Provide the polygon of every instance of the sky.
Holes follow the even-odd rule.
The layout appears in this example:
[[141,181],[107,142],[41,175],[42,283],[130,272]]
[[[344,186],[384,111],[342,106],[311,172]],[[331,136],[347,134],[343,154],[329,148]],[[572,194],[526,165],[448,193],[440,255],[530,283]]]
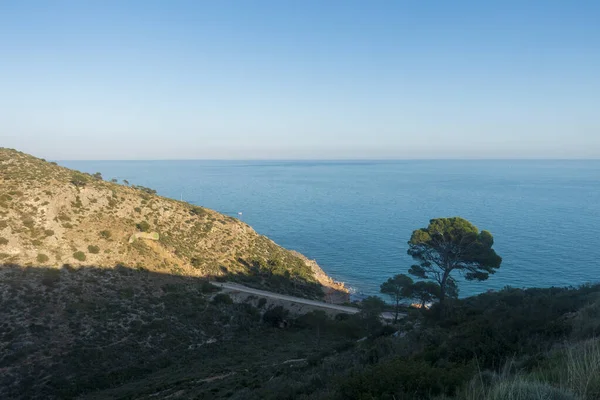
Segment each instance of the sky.
[[48,159],[301,159],[522,158],[600,158],[600,1],[427,1],[246,0],[192,1],[58,1],[0,0],[0,147],[14,148]]

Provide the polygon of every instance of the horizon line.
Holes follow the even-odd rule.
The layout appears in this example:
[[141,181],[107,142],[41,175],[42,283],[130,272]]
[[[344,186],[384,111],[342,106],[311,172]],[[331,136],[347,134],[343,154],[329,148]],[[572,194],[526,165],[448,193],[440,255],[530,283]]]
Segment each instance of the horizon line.
[[247,159],[229,158],[185,158],[129,159],[49,159],[49,161],[59,162],[64,161],[87,162],[91,161],[108,162],[113,162],[117,161],[128,162],[159,161],[198,161],[249,162],[340,162],[383,162],[406,161],[600,161],[600,157],[591,158],[588,157],[584,158],[313,158],[251,158]]

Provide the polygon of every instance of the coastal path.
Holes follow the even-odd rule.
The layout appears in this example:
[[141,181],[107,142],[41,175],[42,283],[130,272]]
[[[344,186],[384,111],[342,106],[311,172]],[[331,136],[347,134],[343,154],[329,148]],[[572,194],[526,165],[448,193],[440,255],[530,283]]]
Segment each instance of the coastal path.
[[262,297],[275,299],[312,306],[324,309],[334,310],[342,313],[353,314],[358,313],[360,310],[354,307],[340,305],[327,303],[321,301],[313,300],[291,296],[261,290],[247,287],[239,284],[226,282],[217,282],[211,281],[212,284],[227,291],[240,292],[247,293]]

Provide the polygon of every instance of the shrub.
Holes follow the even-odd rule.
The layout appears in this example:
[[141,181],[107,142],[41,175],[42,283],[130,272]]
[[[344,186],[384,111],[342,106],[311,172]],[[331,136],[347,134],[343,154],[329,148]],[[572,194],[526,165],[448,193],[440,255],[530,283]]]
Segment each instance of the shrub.
[[146,221],[141,221],[140,223],[136,224],[136,228],[140,231],[143,232],[147,232],[150,230],[150,226],[148,222]]
[[103,179],[101,173],[99,172],[97,172],[92,175],[94,179],[98,180],[102,180]]
[[56,233],[52,230],[48,229],[44,231],[45,236],[50,237],[48,236],[52,236]]
[[196,206],[192,206],[190,209],[190,214],[198,216],[204,216],[208,215],[208,212],[202,207]]
[[55,284],[60,280],[60,270],[58,269],[46,269],[43,273],[43,277],[41,281],[44,285],[52,287]]
[[267,299],[263,297],[264,298],[260,298],[258,302],[258,308],[262,308],[267,302]]
[[34,220],[30,217],[26,217],[28,218],[23,219],[23,225],[29,228],[32,228],[34,225]]
[[214,305],[215,304],[231,304],[234,302],[233,301],[229,295],[222,293],[216,294],[212,301]]
[[105,239],[109,239],[111,236],[112,235],[110,231],[106,230],[104,230],[100,232],[100,236]]
[[201,259],[194,257],[192,259],[191,257],[190,264],[195,268],[199,268],[202,264],[202,263]]
[[49,257],[46,255],[41,253],[37,255],[37,261],[40,263],[44,263],[49,261]]
[[98,246],[94,245],[89,245],[88,248],[88,252],[92,254],[98,254],[100,252],[100,248]]
[[447,363],[442,367],[433,366],[422,360],[397,358],[392,360],[380,363],[361,372],[353,374],[347,379],[341,382],[339,393],[341,398],[348,399],[393,398],[410,398],[423,399],[441,395],[451,395],[470,378],[472,371],[471,366],[461,365],[454,365]]
[[0,237],[0,245],[4,245],[8,244],[9,241],[7,241],[9,240],[3,237]]
[[81,199],[79,195],[77,195],[76,198],[75,202],[72,203],[72,206],[75,208],[82,208],[83,206]]
[[71,179],[71,183],[77,187],[83,187],[88,183],[89,179],[87,176],[79,172],[75,172],[72,176]]
[[572,336],[578,339],[583,339],[593,337],[600,334],[600,298],[594,302],[582,308],[573,319],[572,324],[573,325]]
[[220,288],[212,284],[208,281],[207,280],[203,280],[201,284],[201,289],[202,293],[212,293],[220,290]]
[[77,260],[81,261],[85,261],[86,259],[86,254],[81,251],[77,251],[73,253],[73,257]]
[[276,327],[285,320],[289,313],[289,311],[285,309],[281,306],[276,306],[266,311],[263,315],[263,321],[266,323]]
[[142,211],[140,207],[135,207],[134,210],[135,212],[140,213],[142,212],[140,211]]
[[143,186],[131,186],[147,194],[154,195],[158,192],[157,191],[153,189],[148,188]]

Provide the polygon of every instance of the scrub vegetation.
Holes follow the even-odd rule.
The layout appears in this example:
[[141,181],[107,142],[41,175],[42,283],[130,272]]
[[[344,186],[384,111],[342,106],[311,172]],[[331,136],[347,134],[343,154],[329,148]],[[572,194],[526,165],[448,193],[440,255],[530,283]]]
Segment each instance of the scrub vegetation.
[[[294,308],[259,296],[238,297],[234,292],[223,292],[208,280],[235,280],[264,290],[321,299],[324,279],[318,267],[297,253],[283,249],[238,220],[204,208],[157,196],[152,189],[105,182],[100,175],[78,173],[14,151],[1,149],[0,158],[0,290],[0,398],[5,399],[290,399],[318,399],[549,400],[596,400],[600,398],[600,285],[560,288],[504,289],[462,299],[458,297],[460,274],[474,280],[492,279],[502,260],[493,250],[493,236],[460,218],[433,219],[428,227],[415,231],[409,241],[409,252],[416,262],[382,284],[381,291],[392,300],[392,306],[375,296],[362,300],[357,314],[328,314],[322,311],[294,312]],[[385,322],[380,315],[391,311],[393,318]]]
[[[83,265],[112,268],[116,265],[127,265],[151,271],[188,276],[211,277],[236,281],[278,292],[313,298],[323,298],[322,284],[345,294],[343,287],[336,287],[331,280],[321,278],[323,274],[318,266],[300,254],[283,249],[241,221],[205,208],[158,196],[155,190],[141,186],[127,186],[103,180],[100,173],[88,174],[68,169],[14,150],[0,148],[0,250],[7,255],[3,261],[26,266],[38,263],[40,253],[50,257],[43,264],[59,267],[64,264]],[[136,232],[149,233],[143,239],[129,240]],[[158,237],[158,241],[148,240]]]

